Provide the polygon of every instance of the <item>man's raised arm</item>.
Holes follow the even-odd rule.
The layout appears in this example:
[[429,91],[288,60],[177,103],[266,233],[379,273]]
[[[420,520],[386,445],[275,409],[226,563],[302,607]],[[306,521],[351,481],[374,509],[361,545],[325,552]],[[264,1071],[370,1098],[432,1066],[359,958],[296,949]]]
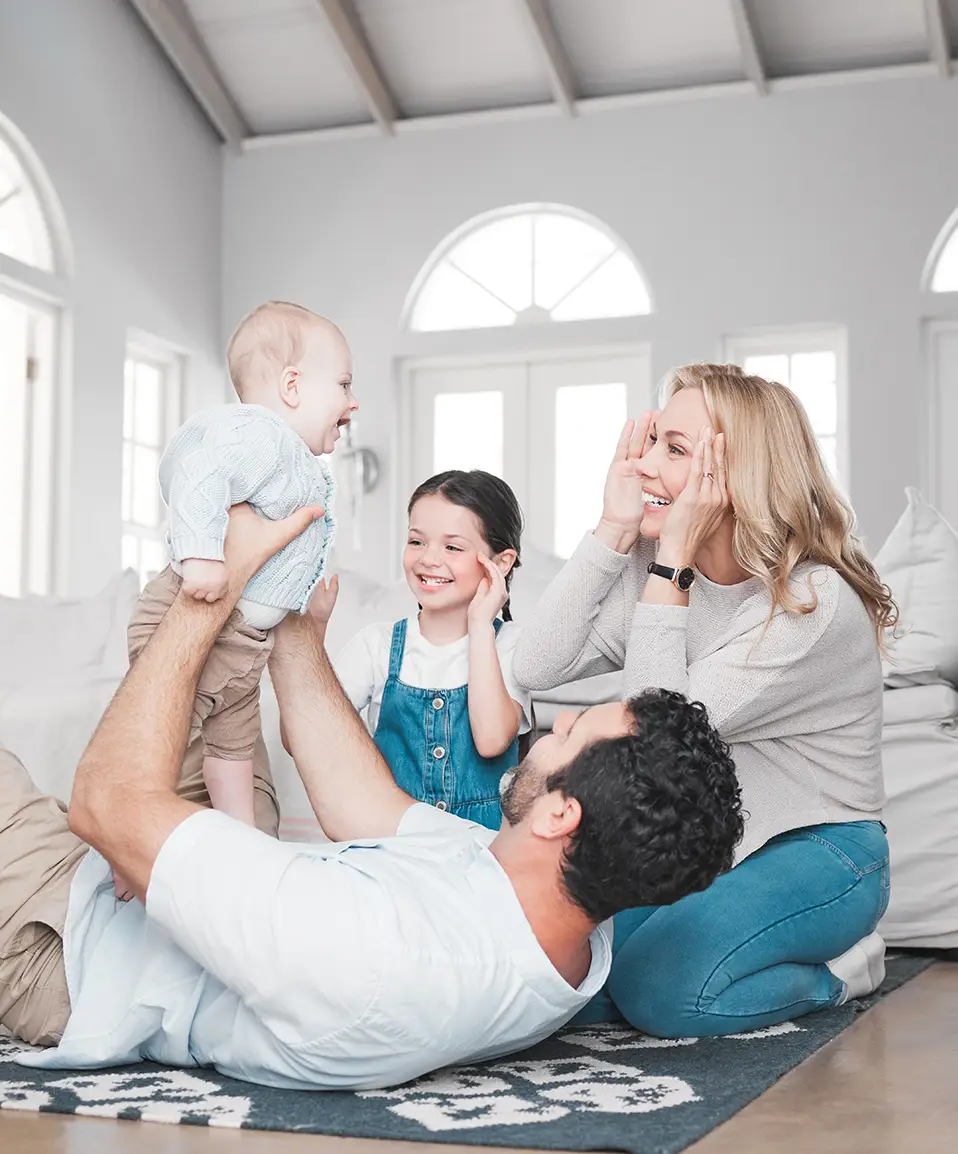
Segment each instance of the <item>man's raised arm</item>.
[[77,768],[68,815],[71,829],[106,858],[131,884],[138,897],[145,898],[155,858],[171,832],[200,808],[176,796],[175,791],[187,740],[196,685],[210,650],[249,579],[270,556],[304,530],[322,510],[304,509],[283,521],[266,521],[244,506],[231,511],[225,554],[231,582],[226,596],[211,604],[179,595],[121,685],[105,713]]
[[341,687],[324,648],[323,632],[309,616],[301,617],[290,614],[277,628],[269,668],[282,716],[284,738],[302,780],[314,812],[326,835],[334,841],[395,835],[401,816],[415,800],[397,786],[388,766]]

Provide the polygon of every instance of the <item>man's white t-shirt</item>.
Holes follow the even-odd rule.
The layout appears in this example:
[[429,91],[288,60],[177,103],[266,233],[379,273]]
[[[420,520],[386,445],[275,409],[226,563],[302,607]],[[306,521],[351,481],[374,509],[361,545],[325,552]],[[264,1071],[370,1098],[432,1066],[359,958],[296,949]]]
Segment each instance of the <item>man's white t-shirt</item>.
[[[348,697],[358,712],[365,711],[368,730],[375,735],[384,688],[388,675],[393,622],[378,622],[365,627],[342,648],[333,661],[335,671]],[[469,677],[469,636],[444,645],[435,645],[422,636],[417,613],[407,619],[406,635],[400,681],[414,688],[447,690],[467,685]],[[525,734],[531,727],[531,693],[517,684],[513,675],[513,656],[521,632],[515,623],[503,622],[496,637],[496,647],[505,686],[510,697],[520,705],[523,715],[519,731]]]
[[182,1066],[213,1065],[226,1075],[274,1086],[310,1089],[365,1089],[395,1085],[447,1064],[491,1058],[534,1044],[567,1022],[603,985],[611,965],[611,922],[593,931],[591,970],[578,990],[567,985],[539,946],[508,878],[488,848],[496,833],[418,802],[405,811],[396,837],[314,845],[281,843],[214,810],[192,815],[170,835],[155,861],[146,904],[115,902],[108,863],[92,850],[81,864],[72,886],[64,943],[72,1013],[59,1047],[23,1058],[27,1064],[55,1068],[108,1066],[146,1060]]

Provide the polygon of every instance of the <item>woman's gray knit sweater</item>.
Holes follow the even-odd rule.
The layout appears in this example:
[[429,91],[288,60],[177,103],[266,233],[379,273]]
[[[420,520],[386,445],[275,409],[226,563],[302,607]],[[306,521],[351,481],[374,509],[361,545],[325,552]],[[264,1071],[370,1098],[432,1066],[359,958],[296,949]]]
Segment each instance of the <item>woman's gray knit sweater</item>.
[[626,697],[653,686],[676,690],[705,705],[712,723],[732,748],[747,817],[745,837],[736,857],[740,861],[780,832],[821,823],[880,819],[884,796],[881,759],[882,675],[874,628],[859,596],[834,569],[808,563],[795,568],[791,586],[803,601],[810,602],[810,583],[818,597],[817,609],[803,616],[779,610],[768,623],[769,598],[756,578],[731,586],[719,586],[698,574],[686,607],[640,604],[655,543],[642,538],[627,556],[605,547],[590,532],[551,584],[523,629],[515,651],[514,668],[517,681],[533,690],[545,690],[574,679],[623,668]]

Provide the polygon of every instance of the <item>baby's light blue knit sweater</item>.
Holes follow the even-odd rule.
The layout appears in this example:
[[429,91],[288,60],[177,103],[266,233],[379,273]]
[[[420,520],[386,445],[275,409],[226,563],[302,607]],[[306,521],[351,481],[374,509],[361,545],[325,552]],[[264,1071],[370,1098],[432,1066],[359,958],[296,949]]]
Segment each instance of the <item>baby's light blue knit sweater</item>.
[[247,584],[242,600],[274,609],[305,612],[315,585],[323,576],[336,525],[330,511],[335,486],[327,465],[312,454],[304,441],[275,413],[260,405],[230,404],[198,413],[176,431],[159,465],[161,493],[170,510],[168,542],[174,564],[189,558],[223,560],[229,506],[245,502],[266,518],[283,519],[304,506],[321,505],[327,513],[266,563]]

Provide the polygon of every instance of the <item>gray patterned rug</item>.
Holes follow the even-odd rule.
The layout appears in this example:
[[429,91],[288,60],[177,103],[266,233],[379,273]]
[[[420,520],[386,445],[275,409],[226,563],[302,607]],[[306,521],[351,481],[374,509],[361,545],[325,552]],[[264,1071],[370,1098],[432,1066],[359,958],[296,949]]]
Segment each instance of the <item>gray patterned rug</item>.
[[88,1072],[40,1071],[20,1066],[14,1061],[23,1045],[0,1037],[0,1108],[222,1127],[569,1150],[619,1150],[639,1154],[675,1154],[725,1120],[852,1023],[856,1015],[929,966],[933,958],[900,955],[889,959],[887,980],[875,996],[782,1025],[726,1038],[659,1040],[614,1024],[568,1030],[520,1055],[488,1064],[447,1069],[390,1091],[313,1093],[269,1089],[225,1078],[208,1069],[179,1070],[151,1064]]

